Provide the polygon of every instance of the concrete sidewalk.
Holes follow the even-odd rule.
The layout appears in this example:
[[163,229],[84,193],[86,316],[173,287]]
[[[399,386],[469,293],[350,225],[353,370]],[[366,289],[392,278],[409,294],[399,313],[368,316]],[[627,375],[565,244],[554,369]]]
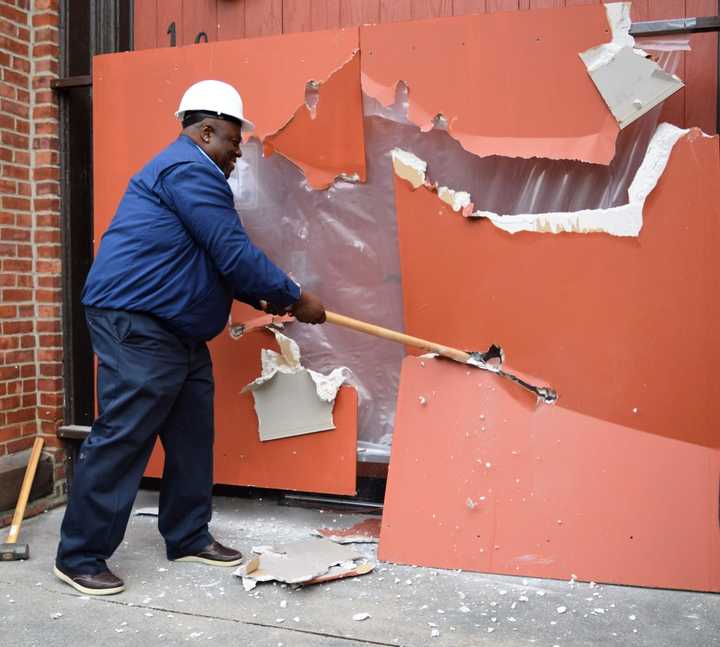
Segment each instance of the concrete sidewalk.
[[[709,647],[720,644],[720,595],[582,584],[380,564],[370,575],[301,589],[266,583],[247,594],[230,569],[166,561],[156,518],[133,516],[124,543],[111,561],[111,567],[127,582],[124,594],[103,598],[84,598],[53,577],[51,571],[63,509],[58,509],[25,522],[19,541],[30,543],[30,561],[0,563],[0,644],[37,647],[115,645],[146,647],[187,643],[260,647],[294,647],[384,645],[430,646],[523,645],[582,647],[594,645],[664,647]],[[279,506],[273,501],[216,498],[212,531],[219,540],[248,552],[253,545],[278,543],[308,537],[312,528],[353,524],[363,516]],[[157,493],[141,491],[135,508],[156,505]],[[363,622],[353,621],[352,615],[365,611],[372,616]],[[369,555],[375,555],[373,545],[358,546]]]

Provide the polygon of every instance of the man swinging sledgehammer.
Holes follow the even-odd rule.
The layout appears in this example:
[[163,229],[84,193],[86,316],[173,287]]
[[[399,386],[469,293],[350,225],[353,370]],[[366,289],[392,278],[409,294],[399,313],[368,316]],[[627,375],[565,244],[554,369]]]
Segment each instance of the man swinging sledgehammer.
[[231,85],[210,79],[191,86],[182,97],[176,116],[183,121],[180,136],[131,178],[125,194],[101,242],[82,295],[93,348],[98,360],[97,378],[99,414],[81,448],[62,527],[54,574],[86,595],[107,595],[122,592],[125,583],[108,569],[107,562],[123,538],[137,490],[157,436],[161,439],[166,456],[159,502],[159,529],[165,539],[167,558],[225,566],[239,565],[242,553],[219,544],[210,534],[213,451],[213,367],[206,343],[226,326],[233,298],[274,312],[289,311],[301,322],[316,324],[325,321],[325,310],[319,299],[299,286],[250,241],[239,220],[227,180],[240,154],[241,133],[253,127],[244,117],[242,98]]

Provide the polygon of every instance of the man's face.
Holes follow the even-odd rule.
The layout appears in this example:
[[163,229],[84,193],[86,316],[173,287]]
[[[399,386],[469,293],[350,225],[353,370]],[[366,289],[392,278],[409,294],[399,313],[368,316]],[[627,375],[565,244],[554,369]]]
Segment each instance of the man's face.
[[241,126],[235,123],[219,119],[207,119],[203,127],[204,150],[222,170],[227,179],[235,166],[236,158],[241,157],[240,145],[241,141]]

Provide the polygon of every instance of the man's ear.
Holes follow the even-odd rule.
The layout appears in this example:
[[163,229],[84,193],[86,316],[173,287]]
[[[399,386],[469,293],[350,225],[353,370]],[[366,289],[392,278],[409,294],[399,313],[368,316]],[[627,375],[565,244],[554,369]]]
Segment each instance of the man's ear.
[[208,143],[210,142],[211,135],[215,132],[213,127],[209,122],[204,122],[201,126],[201,130],[200,134],[203,142]]

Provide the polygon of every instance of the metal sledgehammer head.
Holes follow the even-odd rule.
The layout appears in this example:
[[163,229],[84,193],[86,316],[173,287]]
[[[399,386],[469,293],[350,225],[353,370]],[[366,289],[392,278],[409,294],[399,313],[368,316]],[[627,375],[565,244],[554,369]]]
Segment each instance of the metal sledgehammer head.
[[25,560],[29,559],[29,544],[6,543],[0,544],[0,561],[6,561]]

